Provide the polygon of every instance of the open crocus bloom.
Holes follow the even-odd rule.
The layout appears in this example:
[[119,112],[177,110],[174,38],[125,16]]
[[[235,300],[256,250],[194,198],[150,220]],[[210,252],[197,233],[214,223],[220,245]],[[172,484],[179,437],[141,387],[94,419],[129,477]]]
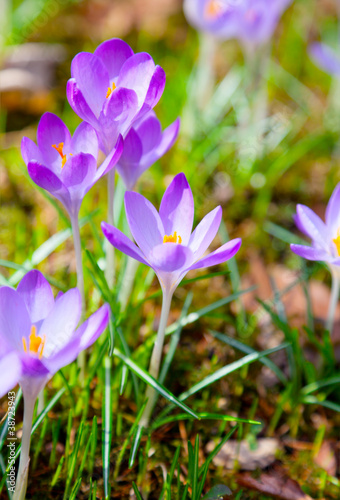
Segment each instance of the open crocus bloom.
[[99,147],[96,133],[92,126],[87,123],[80,123],[72,138],[68,129],[61,119],[52,113],[45,113],[39,123],[37,133],[37,146],[33,141],[26,137],[22,139],[21,149],[23,158],[28,168],[28,172],[33,181],[39,186],[47,190],[63,203],[71,217],[77,216],[84,196],[99,179],[115,166],[122,152],[123,146],[123,139],[119,137],[117,143],[101,166],[97,169],[97,160]]
[[18,383],[22,386],[25,395],[34,399],[52,375],[64,366],[75,360],[80,352],[88,347],[100,336],[107,326],[109,319],[109,306],[106,304],[86,320],[81,326],[77,328],[81,313],[81,297],[77,288],[72,289],[54,299],[50,285],[39,271],[34,270],[27,273],[18,285],[17,290],[5,286],[0,288],[0,370],[3,375],[0,378],[0,398]]
[[129,227],[137,245],[116,228],[104,222],[102,224],[103,233],[111,244],[126,254],[153,268],[157,275],[163,290],[169,293],[174,291],[178,284],[189,270],[212,266],[226,261],[235,255],[240,248],[241,240],[235,239],[230,241],[211,253],[204,257],[203,256],[218,231],[222,215],[222,207],[217,207],[204,217],[193,232],[194,204],[191,189],[184,174],[180,173],[173,180],[165,192],[161,204],[159,213],[149,201],[137,192],[125,192],[125,207]]
[[321,69],[327,73],[334,76],[340,77],[340,58],[338,53],[330,47],[322,43],[316,43],[311,44],[309,48],[309,53],[315,64]]
[[208,31],[218,38],[224,39],[237,38],[247,46],[260,45],[270,39],[275,29],[281,15],[291,2],[293,0],[185,0],[184,5],[184,11],[189,22],[199,29],[204,31]]
[[122,178],[127,189],[132,190],[141,174],[152,165],[172,147],[177,137],[180,124],[179,118],[163,131],[154,111],[150,111],[149,113],[135,123],[128,133],[124,141],[124,150],[117,164],[117,170]]
[[135,119],[139,118],[155,106],[163,93],[165,82],[165,74],[161,66],[156,66],[150,55],[146,53],[133,53],[132,49],[121,39],[111,39],[98,46],[94,53],[82,52],[76,55],[72,62],[71,69],[71,78],[67,85],[67,96],[72,109],[84,120],[92,125],[97,131],[101,148],[105,154],[109,154],[116,142],[119,134],[125,135]]
[[306,206],[302,205],[297,205],[295,220],[297,227],[312,240],[312,246],[299,245],[295,244],[290,245],[292,251],[298,255],[309,260],[318,261],[325,261],[335,269],[340,270],[340,182],[333,192],[326,209],[325,223],[310,209]]

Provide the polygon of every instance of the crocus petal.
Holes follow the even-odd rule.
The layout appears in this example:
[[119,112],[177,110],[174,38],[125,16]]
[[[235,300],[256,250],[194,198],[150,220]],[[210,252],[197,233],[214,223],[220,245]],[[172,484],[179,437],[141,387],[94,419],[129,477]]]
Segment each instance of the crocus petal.
[[66,92],[68,101],[71,107],[76,114],[81,118],[92,125],[97,130],[99,126],[97,118],[93,112],[90,108],[83,95],[75,79],[71,78],[67,83]]
[[152,110],[145,116],[140,120],[138,120],[136,124],[135,122],[133,127],[136,131],[143,145],[143,153],[145,154],[149,152],[155,148],[159,144],[161,140],[162,132],[161,124],[156,115],[154,111]]
[[23,299],[30,317],[31,324],[37,323],[45,318],[51,311],[54,305],[54,297],[50,285],[41,272],[36,270],[32,270],[25,275],[20,282],[17,288],[17,292]]
[[127,189],[133,189],[139,176],[139,168],[140,162],[143,152],[143,147],[140,139],[136,131],[132,128],[127,135],[124,141],[124,148],[123,153],[117,165],[117,170],[119,174],[122,178]]
[[108,325],[110,310],[109,306],[106,304],[93,314],[78,328],[70,342],[59,352],[47,359],[44,359],[44,363],[48,368],[51,373],[55,373],[61,368],[67,365],[75,360],[81,351],[92,345],[103,332]]
[[86,52],[81,52],[76,55],[72,61],[71,66],[71,76],[75,79],[80,90],[85,100],[97,118],[98,117],[105,101],[107,91],[110,86],[110,81],[108,72],[102,61],[96,55]]
[[189,247],[180,244],[172,243],[162,243],[162,244],[155,246],[150,252],[148,256],[148,260],[155,271],[169,272],[180,271],[188,267],[189,264],[193,261],[194,257],[192,252]]
[[125,193],[125,207],[127,220],[132,234],[136,242],[144,254],[147,256],[154,246],[163,243],[164,231],[162,222],[158,213],[154,206],[144,197],[138,193],[129,191]]
[[332,260],[332,258],[330,254],[325,251],[321,249],[317,249],[313,247],[305,246],[306,245],[291,244],[290,247],[293,252],[298,255],[306,259],[314,261],[328,261]]
[[300,227],[303,228],[305,234],[309,236],[312,240],[316,242],[322,247],[327,250],[330,237],[327,227],[323,221],[309,208],[303,205],[297,205],[297,214],[299,221]]
[[[141,170],[140,174],[152,165],[168,151],[173,145],[177,138],[179,130],[180,124],[180,120],[179,118],[164,130],[161,136],[160,142],[148,153],[143,155],[141,166]],[[143,141],[143,153],[145,148],[145,144]],[[140,133],[140,130],[137,132]]]
[[219,228],[222,216],[222,208],[218,206],[204,217],[198,225],[192,234],[189,241],[189,246],[193,252],[196,259],[200,258],[205,252],[215,237]]
[[48,358],[60,351],[70,340],[73,335],[80,318],[81,312],[81,297],[78,288],[69,290],[55,302],[55,306],[42,324],[39,331],[40,336],[46,335],[46,341],[43,354],[43,359]]
[[153,59],[148,53],[140,52],[127,59],[121,69],[117,82],[117,86],[129,89],[133,89],[136,93],[138,97],[139,108],[141,108],[145,101],[148,94],[148,99],[147,103],[156,97],[155,82],[152,86],[152,92],[150,88],[151,94],[149,97],[149,89],[155,70],[155,65]]
[[39,379],[35,382],[37,382],[39,389],[35,389],[34,392],[37,392],[37,396],[40,390],[41,384],[46,381],[46,377],[50,374],[48,368],[44,365],[42,361],[36,357],[29,355],[30,354],[20,353],[21,367],[21,377],[19,382],[21,386],[24,379],[29,378],[34,385],[34,378]]
[[131,57],[134,53],[128,44],[122,40],[117,38],[113,38],[102,43],[98,46],[94,53],[94,55],[101,59],[107,70],[110,78],[110,82],[114,81],[118,76],[120,72],[121,68],[127,59]]
[[164,227],[165,235],[172,235],[175,231],[181,236],[183,245],[188,244],[191,233],[194,215],[194,203],[191,190],[187,180],[184,174],[180,172],[173,180],[165,192],[163,196],[159,212]]
[[31,322],[24,300],[21,295],[11,288],[5,286],[0,288],[0,339],[1,343],[8,344],[19,351],[23,351],[23,346],[22,337],[30,334]]
[[20,360],[15,352],[11,352],[0,359],[0,372],[2,375],[0,378],[0,399],[18,384],[21,373],[21,364]]
[[120,134],[124,137],[131,126],[136,115],[138,104],[138,99],[135,91],[123,88],[117,88],[106,100],[102,111],[99,117],[100,130],[99,134],[103,145],[105,154],[108,154],[114,146]]
[[338,228],[340,225],[340,182],[334,190],[329,200],[326,210],[325,218],[327,227],[328,227],[332,235],[336,233]]
[[124,142],[121,134],[118,138],[116,145],[111,151],[99,168],[97,170],[93,180],[92,185],[115,166],[119,160],[123,151],[124,146]]
[[61,180],[68,190],[73,204],[79,210],[83,198],[86,192],[92,185],[93,179],[95,176],[97,168],[96,160],[92,155],[80,153],[69,158],[66,163],[61,174]]
[[237,238],[226,243],[216,250],[200,260],[194,264],[190,266],[190,270],[202,268],[211,266],[219,264],[225,262],[231,258],[236,254],[239,249],[241,245],[241,239]]
[[21,142],[21,151],[23,159],[26,165],[27,166],[29,162],[33,160],[39,163],[43,163],[43,157],[37,145],[30,139],[24,136]]
[[166,79],[166,75],[164,71],[161,67],[157,65],[152,76],[146,96],[144,102],[146,106],[153,108],[158,102],[163,93],[165,87]]
[[309,49],[309,53],[312,59],[317,66],[324,71],[331,75],[340,76],[340,59],[338,54],[330,47],[322,43],[317,43],[317,42],[310,45]]
[[149,266],[149,264],[146,260],[145,257],[139,248],[123,233],[113,226],[110,225],[105,222],[101,222],[101,227],[104,234],[108,241],[116,248],[121,251],[125,254],[135,259],[140,262],[145,264]]
[[39,148],[43,156],[45,165],[55,165],[55,168],[60,165],[61,167],[61,158],[59,154],[53,146],[63,142],[64,146],[64,152],[68,151],[71,141],[71,135],[68,129],[64,123],[59,117],[52,113],[47,112],[43,114],[38,125],[37,134],[37,140]]
[[94,128],[88,123],[82,122],[75,131],[71,141],[71,148],[72,154],[84,153],[92,155],[96,159],[98,155],[98,140],[96,132]]
[[70,195],[68,190],[58,177],[51,171],[47,168],[35,162],[30,162],[28,165],[28,172],[32,180],[39,186],[48,191],[61,201],[69,212],[72,213],[72,205]]

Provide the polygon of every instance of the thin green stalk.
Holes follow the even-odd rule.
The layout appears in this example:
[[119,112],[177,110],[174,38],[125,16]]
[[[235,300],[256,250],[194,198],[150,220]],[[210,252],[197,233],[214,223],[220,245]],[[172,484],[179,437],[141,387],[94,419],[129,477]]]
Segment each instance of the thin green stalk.
[[[159,373],[162,355],[166,328],[169,315],[173,291],[168,291],[163,288],[162,305],[161,316],[157,335],[152,354],[149,369],[149,374],[157,380]],[[150,418],[154,405],[157,392],[150,386],[148,386],[146,393],[147,404],[140,421],[140,426],[144,428],[148,426]]]
[[[115,277],[114,260],[114,247],[106,240],[106,260],[105,275],[109,289],[112,290],[114,285]],[[114,225],[114,202],[115,180],[115,169],[113,169],[107,174],[108,190],[108,207],[107,220],[110,225]]]
[[24,407],[23,430],[22,436],[19,468],[17,476],[15,492],[12,500],[24,500],[26,495],[29,464],[30,459],[29,454],[31,437],[31,433],[33,420],[33,416],[36,399],[35,397],[30,397],[24,394]]

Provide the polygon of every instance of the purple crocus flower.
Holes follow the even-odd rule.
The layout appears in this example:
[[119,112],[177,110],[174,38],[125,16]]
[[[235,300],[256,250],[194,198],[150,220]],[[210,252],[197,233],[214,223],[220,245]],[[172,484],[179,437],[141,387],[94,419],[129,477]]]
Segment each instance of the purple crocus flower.
[[222,215],[222,207],[217,207],[205,216],[193,232],[194,204],[191,189],[184,174],[180,173],[173,180],[165,192],[161,204],[159,213],[149,201],[138,193],[129,191],[125,193],[125,206],[128,224],[137,246],[129,238],[116,228],[104,222],[102,224],[103,233],[112,245],[131,257],[153,268],[157,275],[163,290],[167,295],[172,293],[188,271],[218,264],[226,261],[235,255],[240,247],[242,241],[238,238],[230,241],[211,253],[204,257],[203,256],[218,231]]
[[19,470],[17,476],[14,498],[23,499],[26,493],[29,462],[29,451],[34,408],[38,395],[50,378],[61,368],[75,360],[82,351],[91,345],[103,333],[109,322],[109,306],[105,304],[87,319],[82,325],[77,328],[81,315],[81,295],[76,287],[54,298],[50,285],[39,271],[34,270],[27,273],[18,285],[17,290],[5,286],[0,288],[0,371],[5,375],[0,378],[0,398],[19,383],[23,391],[24,405],[23,431]]
[[99,179],[115,166],[123,150],[123,142],[120,136],[115,146],[102,164],[97,169],[98,141],[96,133],[92,126],[87,123],[80,123],[72,138],[68,129],[61,119],[52,113],[44,113],[39,123],[37,133],[37,146],[33,141],[26,137],[22,139],[21,149],[23,158],[28,168],[28,172],[33,181],[39,186],[47,190],[63,203],[71,218],[77,217],[84,196]]
[[261,45],[270,39],[282,14],[292,0],[185,0],[184,5],[184,11],[189,22],[194,26],[200,30],[209,32],[219,38],[223,39],[238,38],[245,46],[252,47],[255,45]]
[[306,206],[302,205],[297,205],[295,220],[297,227],[312,240],[312,245],[308,246],[295,244],[290,245],[292,251],[303,258],[314,261],[324,261],[332,267],[336,266],[340,271],[340,240],[340,182],[336,187],[328,203],[324,222],[310,209]]
[[122,178],[127,189],[132,190],[141,174],[152,165],[172,147],[178,135],[180,123],[179,118],[162,132],[160,121],[158,120],[154,111],[151,111],[135,123],[128,133],[124,141],[124,149],[116,167],[118,172]]
[[325,44],[316,42],[311,44],[309,48],[309,53],[312,59],[317,66],[324,71],[329,74],[333,76],[340,77],[340,59],[339,54],[330,47]]
[[35,269],[26,274],[19,284],[16,290],[6,286],[0,288],[0,368],[2,373],[7,373],[0,380],[0,398],[18,383],[22,386],[24,395],[35,399],[48,380],[61,368],[75,360],[80,352],[90,346],[103,332],[107,326],[109,319],[109,306],[105,304],[77,328],[81,315],[81,297],[78,288],[71,289],[64,294],[60,293],[55,300],[49,284],[42,274]]
[[96,129],[100,142],[100,147],[107,156],[115,144],[120,134],[125,135],[134,121],[155,106],[163,93],[165,82],[165,73],[161,67],[155,65],[153,60],[149,54],[143,52],[134,54],[131,48],[121,39],[111,39],[98,46],[94,53],[82,52],[76,55],[72,62],[71,69],[71,78],[67,85],[67,96],[72,109],[85,121],[89,123]]

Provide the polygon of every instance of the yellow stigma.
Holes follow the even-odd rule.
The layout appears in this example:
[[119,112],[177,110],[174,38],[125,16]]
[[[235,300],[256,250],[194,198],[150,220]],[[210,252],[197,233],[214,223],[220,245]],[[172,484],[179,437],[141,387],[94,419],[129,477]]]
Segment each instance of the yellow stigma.
[[51,146],[58,152],[62,159],[62,168],[63,168],[65,164],[67,159],[66,155],[64,155],[63,151],[64,143],[62,142],[57,145],[55,144]]
[[29,339],[29,347],[27,350],[27,345],[26,338],[24,337],[22,338],[23,346],[25,353],[37,354],[39,355],[39,359],[41,359],[43,355],[43,352],[46,340],[46,336],[45,334],[42,338],[36,335],[36,326],[32,324]]
[[173,235],[165,235],[163,239],[163,243],[176,243],[180,244],[182,243],[182,239],[180,235],[177,235],[177,234],[176,230]]
[[106,98],[110,98],[109,97],[111,94],[116,88],[116,86],[114,82],[112,84],[112,88],[110,87],[108,87],[107,94],[106,93]]
[[204,11],[204,17],[208,19],[214,19],[220,15],[223,11],[223,6],[221,0],[210,0],[206,5]]
[[340,256],[340,228],[338,228],[337,235],[337,237],[333,239],[332,240],[335,245],[339,256]]

